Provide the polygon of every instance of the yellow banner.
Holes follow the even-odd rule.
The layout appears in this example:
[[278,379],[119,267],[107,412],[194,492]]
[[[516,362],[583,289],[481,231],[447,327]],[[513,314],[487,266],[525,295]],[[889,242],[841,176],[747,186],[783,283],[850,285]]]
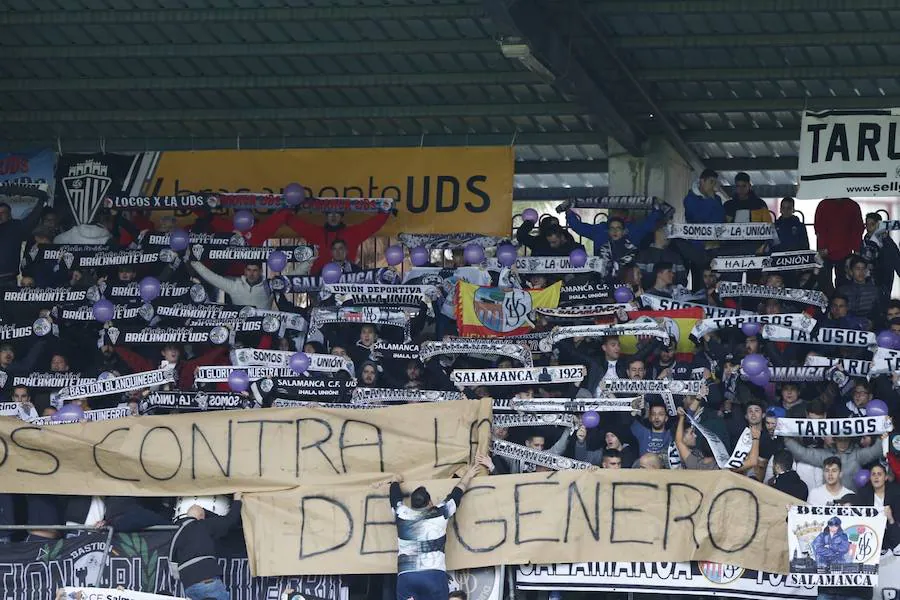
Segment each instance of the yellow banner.
[[[385,197],[394,199],[399,215],[390,219],[380,233],[386,235],[402,233],[456,233],[461,232],[508,236],[511,231],[514,154],[513,147],[448,147],[444,148],[375,148],[353,149],[177,151],[163,151],[152,175],[148,178],[144,192],[160,195],[243,191],[278,193],[289,183],[296,182],[305,186],[307,195],[318,197]],[[347,222],[352,224],[370,215],[348,215]],[[321,216],[301,213],[304,218]]]
[[445,478],[465,469],[477,452],[486,452],[490,434],[491,404],[487,399],[479,401],[451,401],[366,410],[330,408],[265,409],[138,417],[86,423],[37,427],[11,417],[0,417],[0,492],[14,493],[120,495],[148,496],[228,494],[237,491],[258,491],[290,488],[301,483],[347,482],[379,472],[402,473],[421,478]]
[[[786,510],[796,499],[755,481],[727,471],[607,469],[592,472],[580,471],[475,477],[447,531],[446,557],[448,569],[554,562],[634,561],[643,562],[711,561],[771,572],[788,572]],[[354,485],[304,486],[287,491],[246,495],[242,515],[252,574],[258,576],[397,572],[397,534],[385,484],[377,488],[359,482]],[[424,484],[436,503],[447,495],[455,484],[451,481],[403,482],[402,489],[406,494]]]

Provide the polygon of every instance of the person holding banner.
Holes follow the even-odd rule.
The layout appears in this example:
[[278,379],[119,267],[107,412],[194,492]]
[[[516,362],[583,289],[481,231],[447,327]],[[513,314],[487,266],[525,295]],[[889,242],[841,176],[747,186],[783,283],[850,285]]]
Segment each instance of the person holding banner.
[[427,490],[420,486],[411,493],[409,506],[404,505],[401,487],[402,476],[396,475],[390,479],[390,503],[396,522],[398,541],[397,600],[446,600],[449,596],[445,557],[446,532],[449,521],[457,511],[465,492],[481,467],[476,463],[471,466],[445,499],[437,505],[433,503]]
[[363,222],[353,225],[347,225],[344,221],[344,211],[325,211],[325,224],[319,225],[300,218],[295,214],[289,215],[286,220],[287,225],[292,229],[310,245],[318,246],[320,253],[310,269],[311,274],[318,275],[326,264],[332,261],[331,245],[337,239],[344,240],[346,249],[346,259],[352,263],[356,261],[359,249],[362,243],[371,237],[384,226],[392,214],[398,214],[394,208],[391,212],[381,212],[368,218]]

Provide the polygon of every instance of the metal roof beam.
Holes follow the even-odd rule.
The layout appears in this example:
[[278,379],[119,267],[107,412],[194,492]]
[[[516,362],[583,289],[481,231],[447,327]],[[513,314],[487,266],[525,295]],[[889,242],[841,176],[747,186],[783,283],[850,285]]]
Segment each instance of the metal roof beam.
[[599,135],[609,135],[636,157],[642,154],[642,140],[634,128],[620,113],[598,83],[573,54],[571,47],[550,25],[551,20],[540,5],[528,0],[510,4],[503,0],[484,0],[484,5],[494,24],[507,36],[524,37],[530,48],[556,77],[555,86],[569,94],[579,98],[588,107],[593,120],[601,131]]
[[515,166],[515,174],[564,174],[587,173],[606,173],[608,170],[608,160],[556,160],[538,161],[530,160],[528,161],[516,161]]
[[266,43],[182,44],[106,45],[16,45],[3,48],[4,56],[10,59],[87,59],[104,58],[127,59],[150,58],[256,57],[267,56],[320,56],[378,54],[414,54],[499,53],[499,45],[494,41],[489,39],[455,40],[433,40],[330,42]]
[[796,141],[800,139],[800,130],[791,128],[757,129],[748,129],[702,130],[682,130],[681,134],[683,139],[689,143],[722,143]]
[[155,90],[163,91],[282,88],[340,88],[437,86],[474,85],[497,85],[538,84],[545,83],[541,77],[529,71],[510,71],[506,72],[439,73],[342,75],[292,76],[175,77],[125,78],[116,79],[102,78],[54,79],[0,79],[0,92],[110,91]]
[[896,9],[896,3],[890,0],[646,0],[639,2],[632,0],[594,0],[588,6],[591,10],[605,15],[642,13],[649,14],[676,14],[709,13],[725,14],[730,13],[752,13],[773,12],[777,13],[796,12],[828,12]]
[[108,123],[123,122],[145,123],[183,121],[293,121],[316,120],[378,119],[462,117],[477,117],[494,116],[499,117],[581,115],[586,111],[573,104],[560,103],[532,104],[476,104],[343,107],[320,107],[234,110],[236,109],[116,110],[25,111],[7,111],[1,114],[4,123],[53,123],[86,122]]
[[615,47],[623,49],[685,49],[708,48],[728,48],[770,46],[789,47],[810,46],[857,45],[874,45],[897,44],[897,31],[868,31],[850,32],[840,31],[832,32],[765,34],[745,33],[738,35],[726,34],[674,36],[630,36],[616,37],[611,40]]
[[900,78],[900,65],[859,65],[806,67],[722,68],[718,67],[694,69],[644,69],[636,71],[636,76],[643,81],[662,82],[667,81],[688,82],[699,81],[760,81],[783,80],[874,79]]
[[882,96],[878,97],[813,97],[761,98],[697,99],[661,101],[661,107],[668,112],[681,113],[714,113],[749,112],[801,111],[808,108],[817,110],[832,109],[873,109],[890,108],[900,105],[900,96]]
[[[312,148],[403,147],[482,146],[508,146],[514,142],[518,146],[537,146],[596,145],[597,133],[589,132],[544,132],[449,134],[440,133],[411,135],[345,136],[333,136],[319,137],[313,136],[259,137],[248,135],[241,139],[242,147],[252,149]],[[112,152],[130,152],[152,150],[207,150],[236,148],[236,137],[129,138],[104,138],[105,150]],[[24,147],[55,147],[58,138],[14,137],[0,134],[0,151],[19,151]],[[99,137],[77,138],[62,135],[58,141],[65,152],[97,152],[100,147]]]
[[716,158],[708,159],[704,161],[707,167],[719,171],[789,171],[798,169],[798,157],[794,156],[784,156],[782,157],[729,158]]
[[459,19],[484,17],[484,9],[478,3],[470,4],[422,4],[411,6],[364,6],[285,8],[239,8],[128,10],[95,10],[25,11],[0,11],[0,25],[120,25],[129,24],[198,23],[263,22],[375,20],[396,19]]

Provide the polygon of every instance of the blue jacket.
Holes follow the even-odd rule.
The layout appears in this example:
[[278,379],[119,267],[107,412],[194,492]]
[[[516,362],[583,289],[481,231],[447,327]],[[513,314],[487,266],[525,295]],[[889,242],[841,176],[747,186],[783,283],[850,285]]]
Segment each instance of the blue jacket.
[[794,215],[787,217],[779,217],[775,222],[775,226],[778,234],[779,244],[773,248],[773,251],[780,252],[802,250],[809,250],[809,244],[808,237],[805,225]]
[[820,565],[827,565],[844,562],[844,557],[849,549],[849,540],[847,535],[840,527],[833,537],[826,527],[814,540],[812,546],[816,561]]
[[691,189],[685,197],[683,202],[685,215],[685,221],[689,223],[725,223],[725,210],[721,200],[717,195],[712,197],[705,197],[701,195],[696,187]]
[[[593,224],[584,223],[576,212],[567,210],[567,225],[572,231],[581,236],[589,238],[593,241],[595,255],[599,256],[601,247],[609,241],[608,232],[608,223],[604,222]],[[639,247],[644,238],[653,232],[660,221],[665,215],[661,210],[653,210],[645,219],[639,222],[632,222],[627,224],[627,229],[625,238],[635,246]]]

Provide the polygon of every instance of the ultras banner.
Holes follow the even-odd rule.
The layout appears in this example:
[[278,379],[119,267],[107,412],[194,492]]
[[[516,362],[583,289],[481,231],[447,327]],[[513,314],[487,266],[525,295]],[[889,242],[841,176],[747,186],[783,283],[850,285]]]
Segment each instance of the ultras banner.
[[[487,235],[508,236],[512,211],[514,151],[511,147],[457,148],[362,148],[354,149],[203,151],[161,152],[146,178],[143,192],[158,195],[176,195],[232,192],[281,193],[284,186],[298,180],[306,189],[306,197],[355,197],[392,199],[399,215],[389,219],[380,233],[386,235],[405,233],[452,233],[462,231]],[[346,220],[352,224],[372,216],[347,213]],[[303,219],[322,218],[316,215],[302,214]]]
[[[115,587],[120,585],[131,590],[179,596],[184,596],[182,583],[169,577],[168,554],[173,531],[114,535],[108,564],[104,565],[107,533],[93,533],[66,540],[5,544],[0,544],[0,590],[4,599],[27,600],[45,600],[54,598],[57,589],[67,585],[79,587]],[[341,598],[341,577],[321,575],[253,578],[249,572],[247,556],[239,535],[227,537],[217,548],[223,579],[230,592],[232,600],[255,600],[277,598],[287,586],[295,589],[312,599],[337,600]]]

